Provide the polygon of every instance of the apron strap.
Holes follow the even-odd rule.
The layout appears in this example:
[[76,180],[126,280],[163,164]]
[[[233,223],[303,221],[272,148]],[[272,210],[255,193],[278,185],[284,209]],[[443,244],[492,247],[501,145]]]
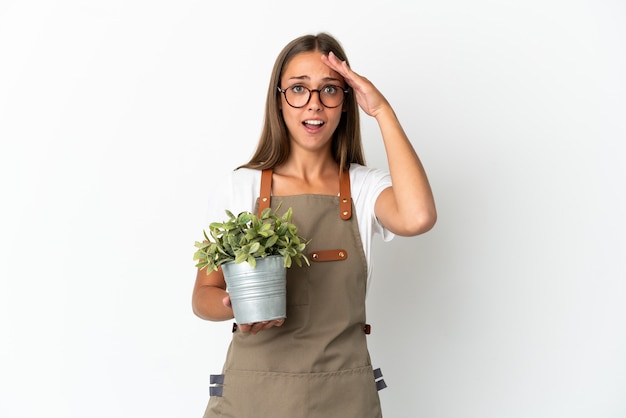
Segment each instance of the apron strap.
[[[341,170],[340,175],[340,216],[342,220],[349,220],[352,215],[351,191],[349,170]],[[271,199],[272,169],[263,169],[261,176],[261,183],[259,199],[258,216],[260,216],[263,210],[270,207]]]
[[259,203],[258,212],[259,217],[263,211],[263,210],[270,207],[271,200],[271,191],[272,177],[273,169],[262,169]]
[[344,170],[342,169],[340,173],[340,216],[342,220],[350,220],[352,213],[352,207],[351,196],[350,179],[349,170]]

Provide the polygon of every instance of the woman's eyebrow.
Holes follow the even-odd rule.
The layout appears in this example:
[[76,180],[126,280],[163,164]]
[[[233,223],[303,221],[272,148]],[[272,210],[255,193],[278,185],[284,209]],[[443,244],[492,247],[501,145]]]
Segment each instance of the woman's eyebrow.
[[[300,75],[302,76],[294,76],[289,78],[288,80],[304,80],[309,81],[311,80],[310,76],[304,75]],[[322,82],[329,82],[333,81],[338,82],[342,82],[343,80],[337,78],[331,77],[326,77],[322,79]]]

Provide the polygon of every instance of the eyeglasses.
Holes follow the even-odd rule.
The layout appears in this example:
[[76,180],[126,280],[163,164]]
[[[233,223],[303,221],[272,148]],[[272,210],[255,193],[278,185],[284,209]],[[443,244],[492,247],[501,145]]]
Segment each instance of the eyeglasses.
[[331,85],[324,86],[320,89],[315,89],[311,90],[301,85],[295,85],[284,89],[277,87],[278,91],[284,95],[285,99],[290,106],[296,108],[301,108],[307,105],[311,98],[312,92],[317,92],[321,103],[327,108],[336,108],[342,104],[346,94],[349,92],[349,89],[345,89],[339,86]]

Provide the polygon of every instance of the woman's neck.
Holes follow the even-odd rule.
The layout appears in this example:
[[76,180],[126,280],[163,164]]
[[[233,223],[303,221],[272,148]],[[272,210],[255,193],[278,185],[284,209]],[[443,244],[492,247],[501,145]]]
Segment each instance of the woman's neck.
[[339,191],[339,169],[338,164],[331,158],[323,159],[306,159],[290,158],[288,161],[274,169],[273,188],[274,195],[313,194],[337,195]]

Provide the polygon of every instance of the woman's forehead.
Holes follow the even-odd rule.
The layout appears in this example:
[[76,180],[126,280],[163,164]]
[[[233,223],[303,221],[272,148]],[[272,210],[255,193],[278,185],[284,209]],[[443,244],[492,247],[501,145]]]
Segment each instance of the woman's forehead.
[[284,68],[281,79],[284,81],[291,79],[296,79],[306,81],[335,80],[343,81],[343,79],[337,72],[333,70],[321,61],[322,52],[317,51],[299,53],[290,59]]

